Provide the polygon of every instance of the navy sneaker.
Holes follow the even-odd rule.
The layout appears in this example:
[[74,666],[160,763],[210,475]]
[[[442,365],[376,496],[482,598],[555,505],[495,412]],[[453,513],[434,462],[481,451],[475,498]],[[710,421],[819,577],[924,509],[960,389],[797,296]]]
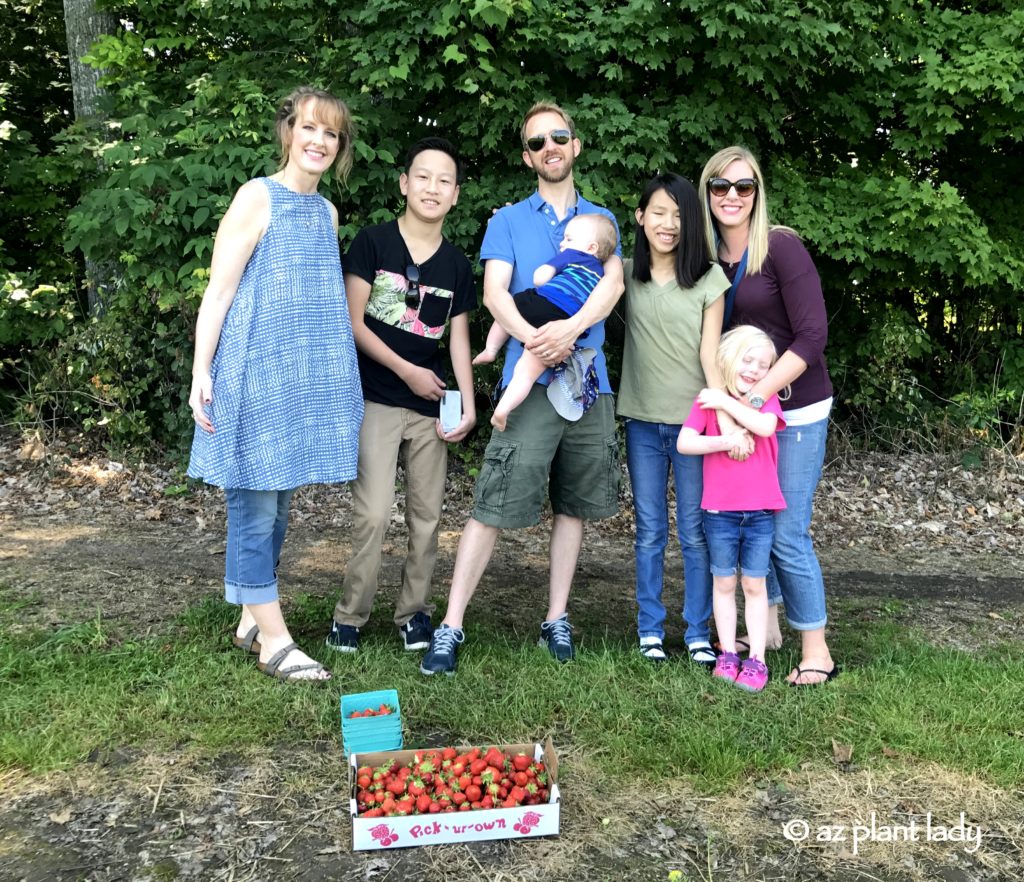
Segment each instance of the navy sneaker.
[[544,621],[541,626],[541,635],[538,645],[547,649],[556,660],[561,663],[567,662],[573,659],[575,655],[572,637],[572,629],[566,613],[554,621]]
[[359,646],[359,629],[353,626],[341,624],[335,621],[332,624],[332,629],[325,641],[327,647],[340,652],[349,653],[357,653]]
[[417,612],[407,623],[399,628],[404,644],[404,649],[408,651],[428,649],[433,631],[430,618],[425,612]]
[[440,624],[433,632],[430,642],[430,649],[423,657],[420,668],[421,673],[428,676],[438,673],[454,674],[456,666],[457,647],[465,641],[464,631],[460,628],[453,628],[445,624]]

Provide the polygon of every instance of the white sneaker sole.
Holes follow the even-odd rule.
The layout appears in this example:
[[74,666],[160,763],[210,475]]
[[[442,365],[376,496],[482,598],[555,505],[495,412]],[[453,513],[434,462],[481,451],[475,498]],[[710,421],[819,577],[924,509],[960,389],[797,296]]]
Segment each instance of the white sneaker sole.
[[333,643],[329,640],[325,640],[325,645],[329,648],[337,652],[353,654],[358,652],[358,647],[344,646],[340,646]]

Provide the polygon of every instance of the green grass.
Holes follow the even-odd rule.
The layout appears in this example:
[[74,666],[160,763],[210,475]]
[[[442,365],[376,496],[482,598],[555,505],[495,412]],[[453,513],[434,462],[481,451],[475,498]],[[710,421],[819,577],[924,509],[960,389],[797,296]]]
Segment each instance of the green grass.
[[829,763],[833,740],[854,746],[854,762],[868,767],[903,761],[886,758],[883,748],[907,760],[927,759],[1008,787],[1024,778],[1024,708],[1019,699],[1024,673],[1024,643],[976,654],[936,648],[888,621],[839,627],[832,650],[847,668],[838,680],[822,689],[790,689],[780,679],[797,659],[791,652],[770,653],[768,661],[776,675],[763,695],[751,696],[714,680],[683,659],[653,668],[624,641],[585,635],[577,662],[559,667],[526,637],[505,635],[490,624],[471,621],[456,677],[421,677],[417,655],[401,652],[392,628],[383,623],[367,628],[359,655],[334,655],[320,643],[331,611],[327,600],[302,598],[288,611],[296,634],[336,675],[328,688],[284,686],[257,673],[254,663],[227,643],[235,610],[214,600],[192,609],[164,633],[139,641],[93,620],[48,633],[19,631],[13,605],[0,609],[0,767],[41,771],[74,765],[98,749],[131,746],[150,750],[184,746],[203,754],[270,745],[292,740],[339,739],[338,700],[340,693],[397,688],[409,745],[510,742],[553,736],[558,747],[579,749],[613,774],[652,779],[665,775],[687,775],[706,790],[721,791],[750,776],[764,777],[806,762]]

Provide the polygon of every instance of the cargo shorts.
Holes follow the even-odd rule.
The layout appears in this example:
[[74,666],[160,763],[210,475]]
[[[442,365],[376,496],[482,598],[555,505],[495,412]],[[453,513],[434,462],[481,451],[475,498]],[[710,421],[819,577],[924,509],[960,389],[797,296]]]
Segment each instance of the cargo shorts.
[[472,517],[483,524],[500,528],[523,528],[539,523],[545,497],[549,495],[553,512],[586,520],[610,517],[618,512],[618,494],[621,472],[615,428],[613,395],[600,394],[596,402],[576,423],[562,418],[547,399],[546,387],[536,384],[522,404],[511,412],[505,432],[494,431],[485,451],[483,464],[475,486],[475,504]]

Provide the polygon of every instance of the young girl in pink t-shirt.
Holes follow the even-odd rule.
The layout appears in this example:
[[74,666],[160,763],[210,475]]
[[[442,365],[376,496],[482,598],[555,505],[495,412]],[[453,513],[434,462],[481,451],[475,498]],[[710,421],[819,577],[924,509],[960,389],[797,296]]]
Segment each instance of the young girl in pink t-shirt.
[[[764,661],[768,611],[766,578],[769,571],[775,512],[786,507],[777,476],[778,444],[774,433],[785,427],[778,395],[772,395],[767,401],[747,394],[768,372],[777,357],[771,339],[759,329],[745,324],[722,335],[717,354],[718,366],[727,391],[706,388],[700,392],[680,432],[676,447],[681,454],[704,455],[702,506],[713,579],[713,613],[722,651],[717,660],[712,676],[733,681],[738,687],[754,692],[762,691],[768,679],[768,670]],[[749,657],[741,662],[736,649],[736,583],[737,563],[741,569],[745,606],[745,621],[750,641]],[[755,437],[754,452],[744,461],[731,460],[729,452],[747,431]],[[741,428],[731,435],[721,435],[716,411],[726,411]]]

